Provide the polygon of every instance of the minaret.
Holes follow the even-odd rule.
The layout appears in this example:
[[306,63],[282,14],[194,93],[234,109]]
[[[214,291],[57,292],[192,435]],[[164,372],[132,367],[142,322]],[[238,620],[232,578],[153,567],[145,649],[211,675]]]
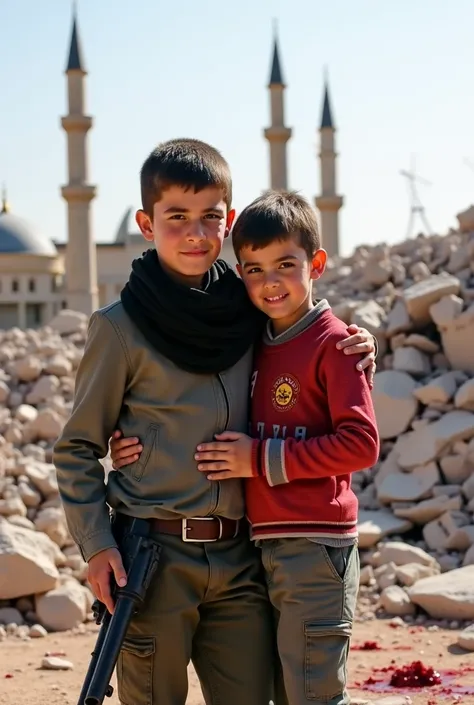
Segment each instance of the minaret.
[[92,235],[90,205],[96,194],[96,188],[88,183],[88,168],[87,135],[92,126],[92,118],[85,114],[85,71],[78,30],[76,11],[74,7],[72,30],[69,54],[66,70],[68,99],[68,115],[62,118],[61,123],[67,135],[68,155],[68,184],[62,187],[61,193],[67,203],[68,221],[68,238],[66,250],[66,295],[68,308],[90,315],[98,306],[97,266],[95,242]]
[[272,63],[271,67],[270,80],[268,85],[270,96],[271,126],[264,130],[264,136],[268,140],[270,148],[270,189],[283,190],[287,188],[287,163],[286,144],[292,135],[292,130],[284,125],[284,90],[286,86],[283,81],[279,53],[277,36],[275,31]]
[[0,214],[5,214],[9,212],[9,205],[7,197],[7,191],[6,186],[4,183],[2,186],[2,196],[1,200],[2,208],[1,206]]
[[321,195],[314,200],[320,212],[321,224],[322,245],[330,257],[339,254],[339,232],[338,213],[343,204],[343,197],[338,195],[336,189],[336,159],[337,155],[335,151],[335,129],[330,102],[327,75],[325,79],[324,96],[320,129],[320,151]]

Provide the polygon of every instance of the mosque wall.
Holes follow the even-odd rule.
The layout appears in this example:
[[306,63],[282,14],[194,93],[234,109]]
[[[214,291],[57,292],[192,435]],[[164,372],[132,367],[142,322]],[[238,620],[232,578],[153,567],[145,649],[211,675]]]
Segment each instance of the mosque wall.
[[64,306],[62,289],[63,285],[63,268],[59,258],[38,257],[23,254],[15,256],[7,255],[0,255],[0,330],[14,326],[22,328],[34,328],[45,324]]

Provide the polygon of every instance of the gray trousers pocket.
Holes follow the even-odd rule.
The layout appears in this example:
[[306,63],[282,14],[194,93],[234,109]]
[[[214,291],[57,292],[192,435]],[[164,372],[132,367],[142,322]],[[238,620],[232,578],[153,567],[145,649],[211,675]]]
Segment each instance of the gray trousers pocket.
[[305,690],[306,698],[321,703],[327,703],[334,697],[343,693],[345,689],[347,677],[346,666],[349,650],[351,631],[351,623],[347,621],[322,621],[306,622],[304,626],[305,638]]

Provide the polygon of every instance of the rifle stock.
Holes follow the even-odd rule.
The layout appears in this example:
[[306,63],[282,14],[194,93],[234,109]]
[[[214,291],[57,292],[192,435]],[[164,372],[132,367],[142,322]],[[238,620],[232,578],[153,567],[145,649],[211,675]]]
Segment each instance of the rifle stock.
[[122,556],[127,573],[127,584],[124,588],[114,587],[115,608],[112,616],[103,603],[96,601],[93,606],[96,623],[101,625],[89,666],[78,701],[78,705],[102,705],[104,698],[113,695],[113,688],[109,683],[132,617],[140,608],[145,598],[148,587],[158,565],[161,548],[159,544],[149,536],[149,523],[143,520],[133,519],[123,541]]

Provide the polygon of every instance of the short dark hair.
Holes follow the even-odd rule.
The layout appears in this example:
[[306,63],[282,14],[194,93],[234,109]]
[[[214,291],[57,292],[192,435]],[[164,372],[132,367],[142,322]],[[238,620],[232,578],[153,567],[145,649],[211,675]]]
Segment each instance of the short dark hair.
[[154,204],[160,200],[163,191],[172,186],[179,186],[186,189],[193,188],[197,192],[211,185],[222,189],[226,205],[230,210],[232,199],[232,182],[230,168],[227,162],[217,149],[206,143],[195,139],[182,138],[170,140],[159,144],[150,154],[143,164],[140,174],[142,208],[152,218]]
[[234,251],[238,261],[241,249],[246,246],[251,246],[253,250],[262,249],[276,240],[283,241],[293,236],[298,236],[302,248],[306,251],[308,258],[312,259],[315,253],[320,247],[320,237],[316,213],[308,201],[296,192],[280,191],[269,191],[256,199],[239,214],[234,226],[232,236]]

